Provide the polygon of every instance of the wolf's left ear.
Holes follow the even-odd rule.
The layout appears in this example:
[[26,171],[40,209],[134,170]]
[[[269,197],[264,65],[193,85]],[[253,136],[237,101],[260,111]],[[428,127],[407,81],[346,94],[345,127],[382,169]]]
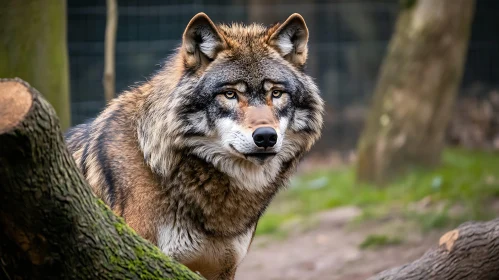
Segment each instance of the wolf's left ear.
[[191,67],[206,65],[211,61],[216,58],[216,56],[225,46],[225,41],[215,25],[205,13],[197,13],[191,20],[184,31],[182,48],[184,50],[186,66]]
[[279,52],[283,57],[296,66],[300,67],[304,65],[307,59],[308,49],[307,45],[309,33],[305,21],[301,15],[297,13],[294,13],[283,23],[273,33],[270,37],[268,43],[279,51]]

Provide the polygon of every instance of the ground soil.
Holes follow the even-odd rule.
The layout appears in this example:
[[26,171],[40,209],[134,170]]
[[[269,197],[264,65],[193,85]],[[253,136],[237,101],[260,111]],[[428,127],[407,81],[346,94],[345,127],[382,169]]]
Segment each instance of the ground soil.
[[[373,221],[358,223],[351,222],[361,213],[359,209],[352,207],[344,207],[317,214],[312,218],[316,220],[315,227],[304,230],[297,230],[291,233],[285,238],[280,238],[264,236],[256,237],[247,256],[239,268],[235,280],[296,279],[313,279],[356,280],[365,279],[383,270],[409,262],[418,258],[432,246],[436,246],[439,238],[444,231],[435,231],[428,233],[423,233],[414,225],[394,218],[383,221]],[[371,234],[380,234],[400,237],[403,241],[397,245],[389,245],[376,248],[360,249],[359,245]]]

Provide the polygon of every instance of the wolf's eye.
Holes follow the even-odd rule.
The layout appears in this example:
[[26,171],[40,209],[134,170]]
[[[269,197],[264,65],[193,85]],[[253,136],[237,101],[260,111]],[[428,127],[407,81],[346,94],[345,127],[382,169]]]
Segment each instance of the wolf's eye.
[[280,98],[282,96],[283,92],[279,90],[273,90],[272,93],[272,97],[275,98]]
[[235,99],[236,97],[236,96],[235,92],[229,91],[225,92],[224,91],[224,96],[228,99]]

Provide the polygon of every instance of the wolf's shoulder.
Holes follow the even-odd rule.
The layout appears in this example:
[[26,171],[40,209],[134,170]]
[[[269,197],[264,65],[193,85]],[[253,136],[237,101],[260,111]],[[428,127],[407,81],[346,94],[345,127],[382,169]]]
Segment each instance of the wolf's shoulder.
[[70,151],[72,151],[85,144],[88,140],[90,136],[90,132],[93,121],[94,122],[95,118],[93,118],[88,120],[84,123],[77,125],[71,128],[65,133],[64,138],[67,144]]

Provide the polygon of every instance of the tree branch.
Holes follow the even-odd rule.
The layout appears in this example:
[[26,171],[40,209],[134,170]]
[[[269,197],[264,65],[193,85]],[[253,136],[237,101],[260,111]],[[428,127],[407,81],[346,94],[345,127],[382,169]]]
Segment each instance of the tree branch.
[[159,249],[139,236],[118,217],[101,201],[92,194],[91,189],[81,174],[66,147],[59,126],[59,122],[52,108],[38,92],[20,79],[0,79],[0,279],[170,279],[201,279],[198,275],[161,253]]

